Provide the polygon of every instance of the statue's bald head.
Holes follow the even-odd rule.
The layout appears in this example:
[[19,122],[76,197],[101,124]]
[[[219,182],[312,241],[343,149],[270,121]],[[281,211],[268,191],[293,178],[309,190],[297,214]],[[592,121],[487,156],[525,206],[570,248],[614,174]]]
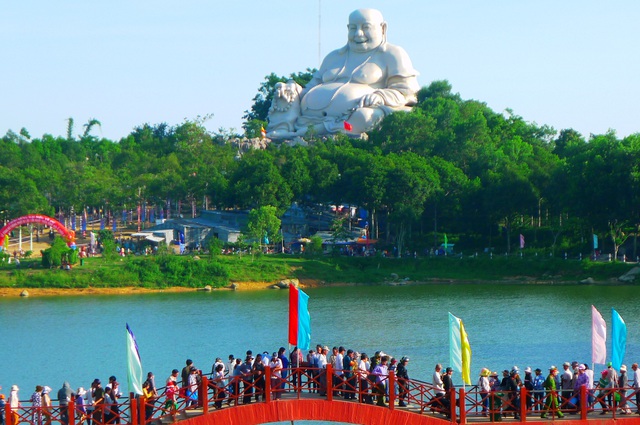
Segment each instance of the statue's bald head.
[[365,8],[366,9],[358,9],[352,12],[349,16],[349,23],[364,20],[370,23],[375,24],[382,24],[384,21],[382,13],[378,10]]
[[386,40],[386,25],[381,12],[375,9],[357,9],[349,15],[348,34],[349,48],[356,52],[366,52],[374,49],[380,46]]

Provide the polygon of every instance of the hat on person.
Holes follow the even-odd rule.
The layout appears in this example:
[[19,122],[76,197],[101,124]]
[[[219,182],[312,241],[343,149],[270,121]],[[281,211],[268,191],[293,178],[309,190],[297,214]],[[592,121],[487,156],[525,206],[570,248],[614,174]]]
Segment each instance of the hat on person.
[[4,394],[0,394],[0,400],[4,400],[5,398]]
[[490,376],[491,372],[490,370],[486,368],[482,368],[481,373],[480,371],[480,376],[482,377],[486,377]]
[[447,367],[445,371],[446,373],[451,372],[453,372],[453,369],[451,367]]
[[585,370],[586,368],[584,364],[579,364],[578,367],[579,370]]
[[115,381],[117,380],[115,376],[113,376],[113,375],[109,377],[109,381]]
[[496,371],[492,371],[494,372],[490,372],[490,376],[493,377],[498,377],[498,372]]
[[624,365],[621,365],[620,370],[621,371],[627,371],[627,369],[626,365],[622,364]]
[[53,390],[50,387],[46,386],[44,386],[42,390],[43,394],[48,394]]
[[568,362],[564,362],[563,365],[564,366],[569,367],[572,365]]
[[557,370],[557,367],[555,365],[551,365],[549,369],[550,371]]
[[607,375],[608,373],[608,372],[606,369],[601,372],[601,376],[603,376],[603,377]]
[[536,368],[535,371],[536,372],[540,372],[543,371],[539,368]]
[[391,361],[392,364],[394,364],[398,362],[398,360],[394,358],[392,358]]
[[533,370],[529,367],[526,367],[525,369],[525,373],[531,373],[532,371]]
[[81,396],[81,397],[85,395],[86,394],[86,390],[83,387],[79,387],[77,390],[77,395]]
[[505,370],[502,371],[503,374],[509,374],[509,371],[505,369]]
[[612,362],[608,362],[607,365],[607,367],[612,367]]
[[406,362],[410,360],[409,357],[403,356],[400,361],[402,363]]
[[13,386],[12,384],[11,391],[18,391],[19,389],[19,387],[18,386],[14,384]]
[[100,379],[96,378],[92,383],[92,385],[96,385],[101,383]]

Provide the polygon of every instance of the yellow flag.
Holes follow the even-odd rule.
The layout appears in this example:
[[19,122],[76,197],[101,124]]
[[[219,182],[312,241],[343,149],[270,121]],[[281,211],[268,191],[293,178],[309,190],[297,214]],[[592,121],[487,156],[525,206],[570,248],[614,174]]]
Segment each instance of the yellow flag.
[[469,343],[468,336],[465,330],[462,320],[460,320],[460,335],[461,339],[462,375],[462,381],[468,385],[471,385],[471,348]]

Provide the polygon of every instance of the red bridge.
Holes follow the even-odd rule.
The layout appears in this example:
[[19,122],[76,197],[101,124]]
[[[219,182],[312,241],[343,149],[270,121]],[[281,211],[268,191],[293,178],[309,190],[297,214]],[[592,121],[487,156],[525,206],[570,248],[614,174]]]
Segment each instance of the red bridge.
[[[8,402],[5,408],[5,422],[9,425],[50,425],[53,421],[65,425],[83,425],[90,417],[94,425],[122,424],[127,425],[158,425],[180,421],[188,425],[234,424],[257,425],[272,422],[304,420],[317,420],[369,425],[397,424],[402,425],[442,425],[475,422],[500,422],[548,424],[552,421],[561,421],[563,425],[614,424],[620,421],[627,425],[640,425],[635,388],[597,390],[594,394],[583,388],[578,397],[564,398],[555,392],[542,394],[530,392],[523,388],[515,394],[500,391],[482,394],[474,387],[452,389],[448,395],[438,395],[433,385],[415,380],[397,380],[392,371],[387,378],[372,375],[360,376],[357,371],[348,378],[335,376],[329,363],[326,369],[294,368],[283,370],[284,378],[274,378],[267,366],[263,375],[233,377],[217,380],[202,376],[196,392],[191,398],[181,391],[175,407],[167,406],[164,388],[158,390],[158,399],[147,400],[143,397],[131,397],[113,405],[101,403],[95,406],[95,410],[86,412],[72,400],[67,406],[35,407],[24,401],[17,410],[12,410]],[[377,394],[376,381],[385,380],[386,388],[395,390]]]

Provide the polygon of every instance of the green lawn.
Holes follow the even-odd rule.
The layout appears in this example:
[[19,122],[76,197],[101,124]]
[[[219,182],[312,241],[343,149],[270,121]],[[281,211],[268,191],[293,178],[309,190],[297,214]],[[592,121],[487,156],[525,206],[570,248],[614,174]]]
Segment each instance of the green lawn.
[[456,257],[408,258],[402,259],[367,257],[338,257],[326,256],[314,258],[284,255],[234,255],[211,257],[203,255],[199,257],[167,255],[161,256],[116,258],[110,261],[97,257],[85,259],[82,266],[76,264],[71,271],[56,269],[42,269],[39,259],[25,259],[18,268],[13,264],[0,266],[0,287],[40,287],[65,288],[138,286],[152,288],[164,288],[172,286],[201,287],[209,284],[215,287],[225,286],[233,282],[274,282],[287,278],[312,279],[316,281],[330,283],[382,284],[391,281],[427,281],[440,279],[466,281],[494,281],[556,283],[576,283],[588,277],[600,282],[612,281],[630,269],[634,264],[567,260],[537,257],[528,258],[496,256],[492,259],[485,257]]

